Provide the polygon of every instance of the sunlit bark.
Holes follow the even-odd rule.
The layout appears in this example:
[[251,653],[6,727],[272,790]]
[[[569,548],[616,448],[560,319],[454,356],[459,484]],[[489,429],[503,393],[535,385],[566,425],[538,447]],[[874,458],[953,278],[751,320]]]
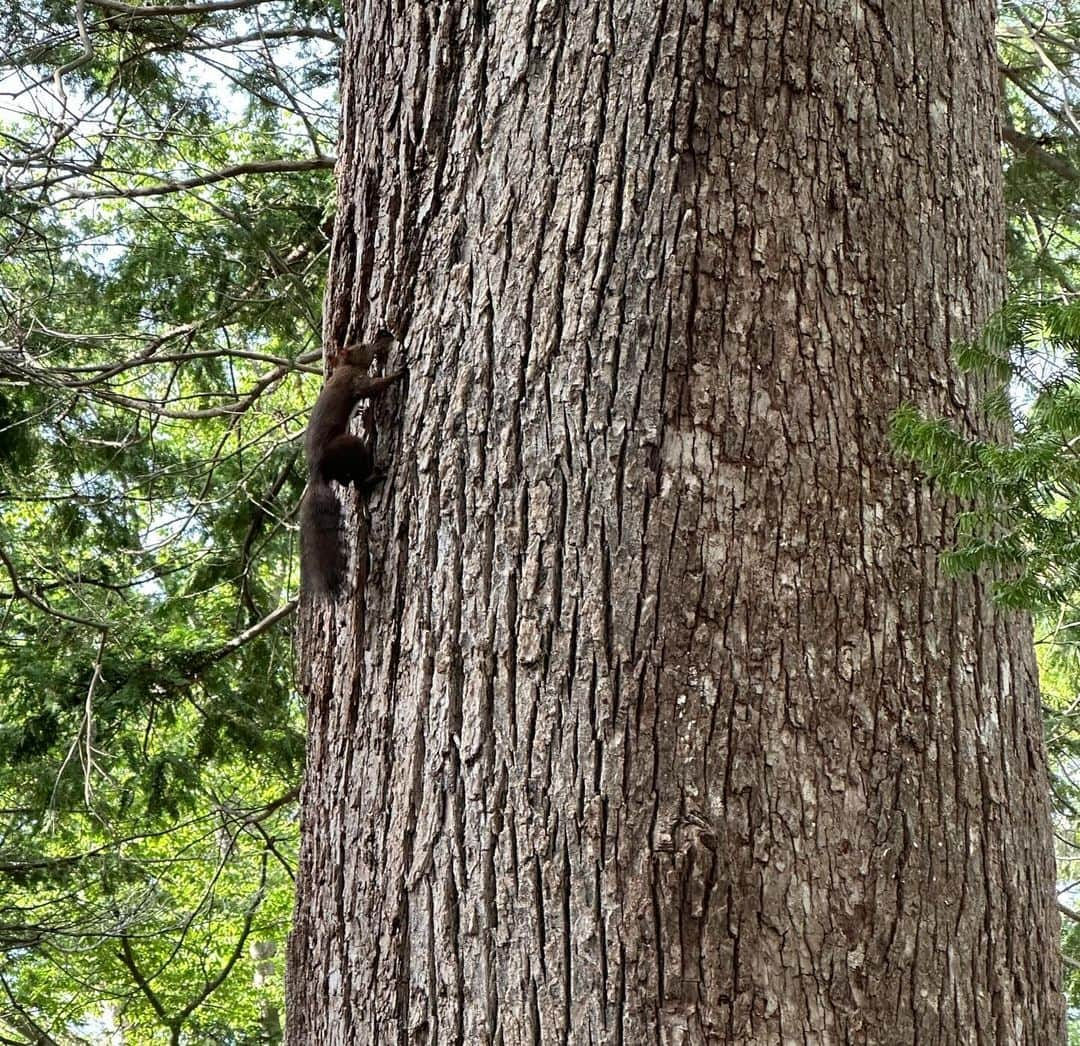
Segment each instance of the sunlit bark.
[[1054,1043],[1062,1040],[1046,776],[1028,622],[995,610],[982,583],[944,576],[936,555],[950,540],[948,512],[888,450],[888,417],[903,400],[954,411],[974,402],[950,363],[949,343],[973,331],[999,299],[1003,266],[992,5],[981,0],[922,2],[511,3],[351,4],[345,60],[339,210],[325,330],[334,347],[388,325],[402,332],[409,383],[376,411],[388,482],[368,507],[367,585],[305,615],[300,660],[307,666],[311,727],[298,917],[290,951],[290,1043],[738,1043]]

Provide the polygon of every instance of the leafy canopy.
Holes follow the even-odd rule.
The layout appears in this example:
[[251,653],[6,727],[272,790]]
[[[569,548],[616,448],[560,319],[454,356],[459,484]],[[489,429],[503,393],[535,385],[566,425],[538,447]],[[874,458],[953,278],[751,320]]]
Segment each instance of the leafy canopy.
[[180,16],[154,6],[33,0],[0,13],[0,597],[5,622],[0,644],[0,1038],[14,1042],[94,1042],[121,1030],[133,1042],[272,1043],[280,1034],[282,951],[290,913],[297,843],[295,799],[304,739],[288,630],[295,601],[295,509],[304,481],[297,442],[318,377],[320,307],[330,216],[338,8],[282,1],[184,5]]

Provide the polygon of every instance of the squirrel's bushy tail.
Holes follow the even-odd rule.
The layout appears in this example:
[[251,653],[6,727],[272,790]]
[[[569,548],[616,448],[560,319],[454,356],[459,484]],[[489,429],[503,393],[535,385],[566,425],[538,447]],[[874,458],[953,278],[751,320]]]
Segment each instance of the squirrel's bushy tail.
[[338,500],[326,482],[313,479],[304,498],[301,510],[301,586],[304,591],[314,594],[325,594],[335,591],[340,585],[344,569],[340,529],[341,509]]

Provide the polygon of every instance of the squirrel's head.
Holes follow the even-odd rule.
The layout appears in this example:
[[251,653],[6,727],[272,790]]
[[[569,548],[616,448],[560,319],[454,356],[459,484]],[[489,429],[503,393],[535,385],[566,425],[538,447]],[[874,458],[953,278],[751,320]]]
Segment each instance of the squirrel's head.
[[339,365],[344,365],[361,368],[367,370],[373,360],[384,360],[391,346],[396,340],[392,334],[385,330],[380,330],[374,336],[370,342],[346,346],[342,351],[339,358]]

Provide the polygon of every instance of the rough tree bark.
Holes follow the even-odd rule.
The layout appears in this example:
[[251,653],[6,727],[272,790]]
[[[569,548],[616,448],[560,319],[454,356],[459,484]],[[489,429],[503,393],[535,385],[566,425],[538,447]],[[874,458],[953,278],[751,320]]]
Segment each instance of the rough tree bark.
[[973,330],[998,300],[1003,264],[992,3],[987,0],[725,0],[352,3],[348,7],[338,217],[328,299],[327,342],[336,347],[386,324],[403,331],[409,382],[376,409],[390,479],[368,508],[367,588],[306,612],[301,650],[312,714],[298,908],[290,951],[289,1040],[293,1045],[398,1043],[1050,1044],[1063,1036],[1047,789],[1029,626],[993,608],[982,583],[945,577],[936,554],[949,541],[950,515],[888,451],[888,415],[903,400],[978,416],[950,361],[949,343]]

